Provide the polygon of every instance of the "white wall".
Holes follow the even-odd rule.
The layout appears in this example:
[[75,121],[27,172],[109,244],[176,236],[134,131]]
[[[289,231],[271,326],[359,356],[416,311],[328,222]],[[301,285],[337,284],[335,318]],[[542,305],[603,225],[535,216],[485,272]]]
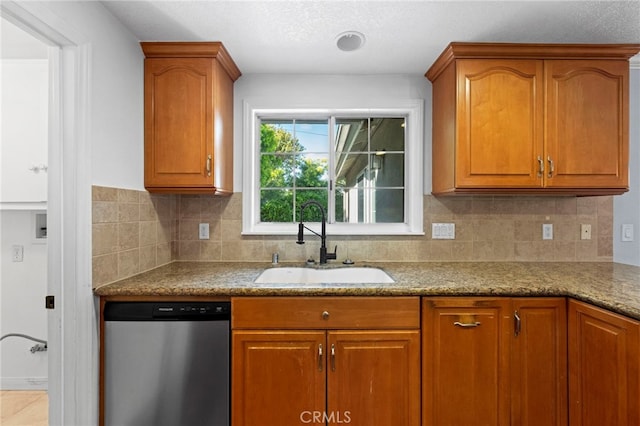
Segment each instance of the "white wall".
[[[630,71],[630,146],[629,176],[630,191],[620,196],[614,197],[614,228],[613,233],[614,237],[614,262],[640,266],[640,64],[636,64]],[[622,224],[634,224],[634,242],[621,242],[621,230]]]
[[[47,289],[47,245],[42,243],[34,243],[32,211],[16,210],[0,210],[0,261],[0,335],[11,333],[20,333],[29,335],[47,341],[47,320],[44,299]],[[37,343],[22,338],[10,337],[0,342],[0,389],[47,389],[47,352],[37,352],[32,354],[29,349]],[[11,250],[14,245],[23,246],[23,262],[12,262]]]
[[[60,19],[60,25],[71,28],[76,32],[82,34],[91,47],[90,116],[90,144],[92,181],[86,184],[143,190],[143,137],[144,133],[143,112],[143,64],[144,56],[136,38],[98,2],[48,2],[44,5]],[[60,27],[59,31],[64,34],[66,29]]]
[[431,84],[423,76],[401,75],[287,75],[251,74],[241,76],[235,83],[234,92],[234,192],[242,192],[243,150],[243,102],[277,98],[283,106],[289,104],[296,107],[314,107],[318,108],[342,106],[357,107],[366,107],[373,103],[378,104],[386,98],[401,99],[424,99],[425,171],[424,193],[429,193],[431,188]]

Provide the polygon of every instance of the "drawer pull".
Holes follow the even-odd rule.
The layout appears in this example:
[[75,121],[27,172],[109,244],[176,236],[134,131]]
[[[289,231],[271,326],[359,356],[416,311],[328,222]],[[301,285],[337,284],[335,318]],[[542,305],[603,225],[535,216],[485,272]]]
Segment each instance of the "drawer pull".
[[318,351],[318,369],[321,373],[323,370],[323,348],[322,344],[319,344]]
[[322,319],[327,320],[329,319],[330,315],[328,311],[323,311],[322,314]]
[[476,322],[468,323],[464,323],[457,321],[453,323],[455,327],[456,326],[457,326],[465,328],[473,328],[477,327],[481,325],[481,323],[477,321]]

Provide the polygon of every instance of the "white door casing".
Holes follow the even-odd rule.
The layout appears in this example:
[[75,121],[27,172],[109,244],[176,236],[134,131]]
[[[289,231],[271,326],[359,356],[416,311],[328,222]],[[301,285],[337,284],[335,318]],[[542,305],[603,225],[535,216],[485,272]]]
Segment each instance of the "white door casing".
[[97,307],[91,285],[91,217],[90,122],[90,69],[91,45],[84,36],[76,31],[40,3],[3,1],[0,6],[2,16],[50,46],[50,61],[48,205],[48,294],[55,296],[56,307],[48,313],[48,341],[49,425],[97,425],[98,402],[97,398],[98,376]]

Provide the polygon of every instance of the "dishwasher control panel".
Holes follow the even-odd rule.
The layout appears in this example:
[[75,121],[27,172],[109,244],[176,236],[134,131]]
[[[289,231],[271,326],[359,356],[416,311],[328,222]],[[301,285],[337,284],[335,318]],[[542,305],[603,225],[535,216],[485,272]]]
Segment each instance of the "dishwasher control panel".
[[177,316],[181,318],[190,318],[202,316],[219,315],[229,314],[230,310],[230,304],[214,303],[195,303],[185,302],[183,303],[157,303],[153,309],[153,316],[157,318],[160,317],[166,317]]
[[106,302],[104,312],[104,321],[137,321],[188,320],[192,321],[221,320],[230,319],[230,302]]

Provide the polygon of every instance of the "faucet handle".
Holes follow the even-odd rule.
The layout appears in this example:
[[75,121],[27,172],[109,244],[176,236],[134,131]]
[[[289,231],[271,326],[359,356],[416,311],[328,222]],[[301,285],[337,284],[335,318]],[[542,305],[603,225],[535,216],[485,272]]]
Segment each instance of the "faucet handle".
[[336,245],[333,253],[327,253],[326,258],[329,260],[333,260],[337,259],[337,245]]

